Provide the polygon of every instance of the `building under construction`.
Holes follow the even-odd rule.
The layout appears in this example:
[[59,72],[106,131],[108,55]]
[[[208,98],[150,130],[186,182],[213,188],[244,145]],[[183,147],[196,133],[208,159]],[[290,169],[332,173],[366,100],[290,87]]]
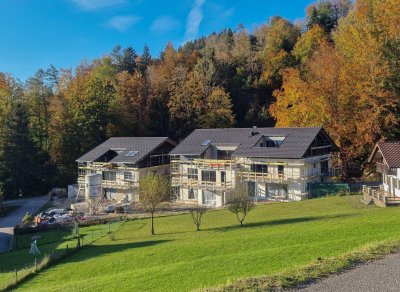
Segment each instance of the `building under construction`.
[[113,137],[93,149],[78,159],[78,186],[79,184],[78,196],[84,196],[85,192],[85,177],[88,178],[88,175],[97,174],[101,174],[101,181],[102,197],[110,200],[123,201],[138,201],[138,190],[140,177],[150,173],[162,175],[169,178],[170,172],[170,158],[169,153],[177,144],[166,137]]
[[321,128],[253,128],[212,129],[200,129],[196,130],[182,141],[171,153],[171,181],[176,199],[186,203],[211,206],[216,207],[224,205],[228,199],[230,191],[234,189],[236,184],[245,183],[250,195],[255,201],[268,200],[278,200],[283,201],[308,199],[310,184],[317,182],[329,182],[333,170],[331,157],[333,152],[337,151],[337,147],[325,131]]

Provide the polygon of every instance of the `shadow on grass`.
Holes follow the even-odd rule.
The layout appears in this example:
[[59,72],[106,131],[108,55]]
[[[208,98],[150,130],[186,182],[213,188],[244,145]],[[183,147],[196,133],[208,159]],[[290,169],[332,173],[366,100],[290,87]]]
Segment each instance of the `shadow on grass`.
[[157,245],[165,243],[172,241],[173,240],[149,240],[151,241],[135,242],[131,243],[115,244],[90,246],[84,246],[73,255],[61,261],[61,263],[72,262],[77,262],[84,261],[91,258],[110,254],[119,252],[130,249],[137,249]]
[[[204,231],[212,231],[225,232],[238,229],[242,229],[262,227],[269,226],[275,226],[300,223],[317,221],[322,220],[338,218],[346,218],[353,217],[355,214],[337,214],[339,215],[317,216],[309,216],[305,217],[287,218],[283,219],[255,222],[246,223],[246,220],[241,227],[239,224],[231,226],[222,227],[207,229]],[[237,219],[234,216],[232,217]]]
[[[84,261],[89,259],[106,255],[119,252],[130,249],[137,249],[145,247],[166,243],[173,240],[152,240],[150,241],[137,242],[120,244],[98,245],[85,245],[78,250],[74,250],[70,249],[70,254],[62,259],[56,261],[53,265],[55,266],[59,264]],[[20,263],[20,267],[17,268],[20,269],[27,265],[31,265],[34,261],[34,257],[32,255],[26,263]],[[8,272],[13,271],[18,267],[14,266],[9,268],[5,266],[1,268],[1,272]],[[67,248],[59,248],[55,253],[55,255],[60,254],[58,255],[65,254]],[[46,252],[43,254],[37,257],[41,259],[46,254]]]

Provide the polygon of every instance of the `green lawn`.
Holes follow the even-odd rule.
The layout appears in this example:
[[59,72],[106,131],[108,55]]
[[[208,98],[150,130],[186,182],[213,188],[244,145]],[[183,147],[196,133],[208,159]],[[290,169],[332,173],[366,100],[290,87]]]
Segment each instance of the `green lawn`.
[[149,221],[144,219],[126,223],[116,235],[116,241],[111,241],[107,236],[96,242],[94,247],[89,247],[80,251],[57,265],[40,273],[29,281],[20,286],[20,290],[39,291],[102,291],[142,291],[151,290],[174,291],[184,291],[224,284],[235,279],[261,275],[268,275],[297,268],[320,257],[324,258],[339,255],[370,243],[400,238],[399,208],[380,208],[362,205],[359,195],[358,196],[332,197],[299,202],[264,205],[257,206],[249,215],[244,228],[237,227],[234,215],[225,210],[210,212],[204,215],[202,231],[196,232],[190,216],[185,215],[157,218],[155,227],[157,235],[149,236]]
[[[0,254],[0,291],[11,282],[15,282],[15,268],[18,272],[18,278],[33,270],[35,261],[35,256],[29,253],[32,237],[38,235],[41,237],[38,241],[38,247],[41,254],[36,256],[38,264],[47,255],[52,254],[50,253],[57,254],[65,253],[67,248],[71,249],[76,247],[77,243],[72,230],[68,231],[68,228],[61,228],[57,231],[40,232],[32,234],[17,235],[16,245],[17,247],[16,251],[9,253],[4,253]],[[80,233],[83,238],[80,243],[84,245],[99,238],[106,234],[110,228],[110,230],[115,230],[120,224],[118,221],[110,225],[106,224],[92,226],[80,228]]]

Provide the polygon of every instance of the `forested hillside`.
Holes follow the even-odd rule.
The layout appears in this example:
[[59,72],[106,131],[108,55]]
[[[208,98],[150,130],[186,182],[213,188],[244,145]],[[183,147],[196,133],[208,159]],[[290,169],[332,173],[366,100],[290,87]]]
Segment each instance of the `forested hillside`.
[[280,17],[272,17],[269,22],[249,31],[241,25],[201,38],[175,49],[170,42],[158,57],[152,57],[147,46],[138,54],[133,47],[122,48],[118,46],[110,53],[89,63],[85,62],[73,69],[41,69],[23,84],[6,73],[0,74],[0,189],[7,197],[39,193],[54,185],[62,186],[74,181],[77,167],[74,159],[111,136],[169,136],[178,141],[196,128],[262,126],[324,126],[341,150],[343,165],[354,162],[363,163],[375,142],[382,139],[400,139],[400,129],[398,125],[400,118],[400,7],[397,0],[357,0],[354,4],[349,0],[318,1],[307,9],[304,22],[295,24]]

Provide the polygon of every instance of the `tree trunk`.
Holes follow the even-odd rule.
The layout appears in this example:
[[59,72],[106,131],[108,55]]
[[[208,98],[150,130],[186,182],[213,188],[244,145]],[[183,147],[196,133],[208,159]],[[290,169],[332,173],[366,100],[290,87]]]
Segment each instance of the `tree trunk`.
[[151,216],[151,235],[152,235],[156,234],[154,232],[154,214],[152,211]]
[[240,225],[242,228],[243,224],[243,220],[240,220]]

